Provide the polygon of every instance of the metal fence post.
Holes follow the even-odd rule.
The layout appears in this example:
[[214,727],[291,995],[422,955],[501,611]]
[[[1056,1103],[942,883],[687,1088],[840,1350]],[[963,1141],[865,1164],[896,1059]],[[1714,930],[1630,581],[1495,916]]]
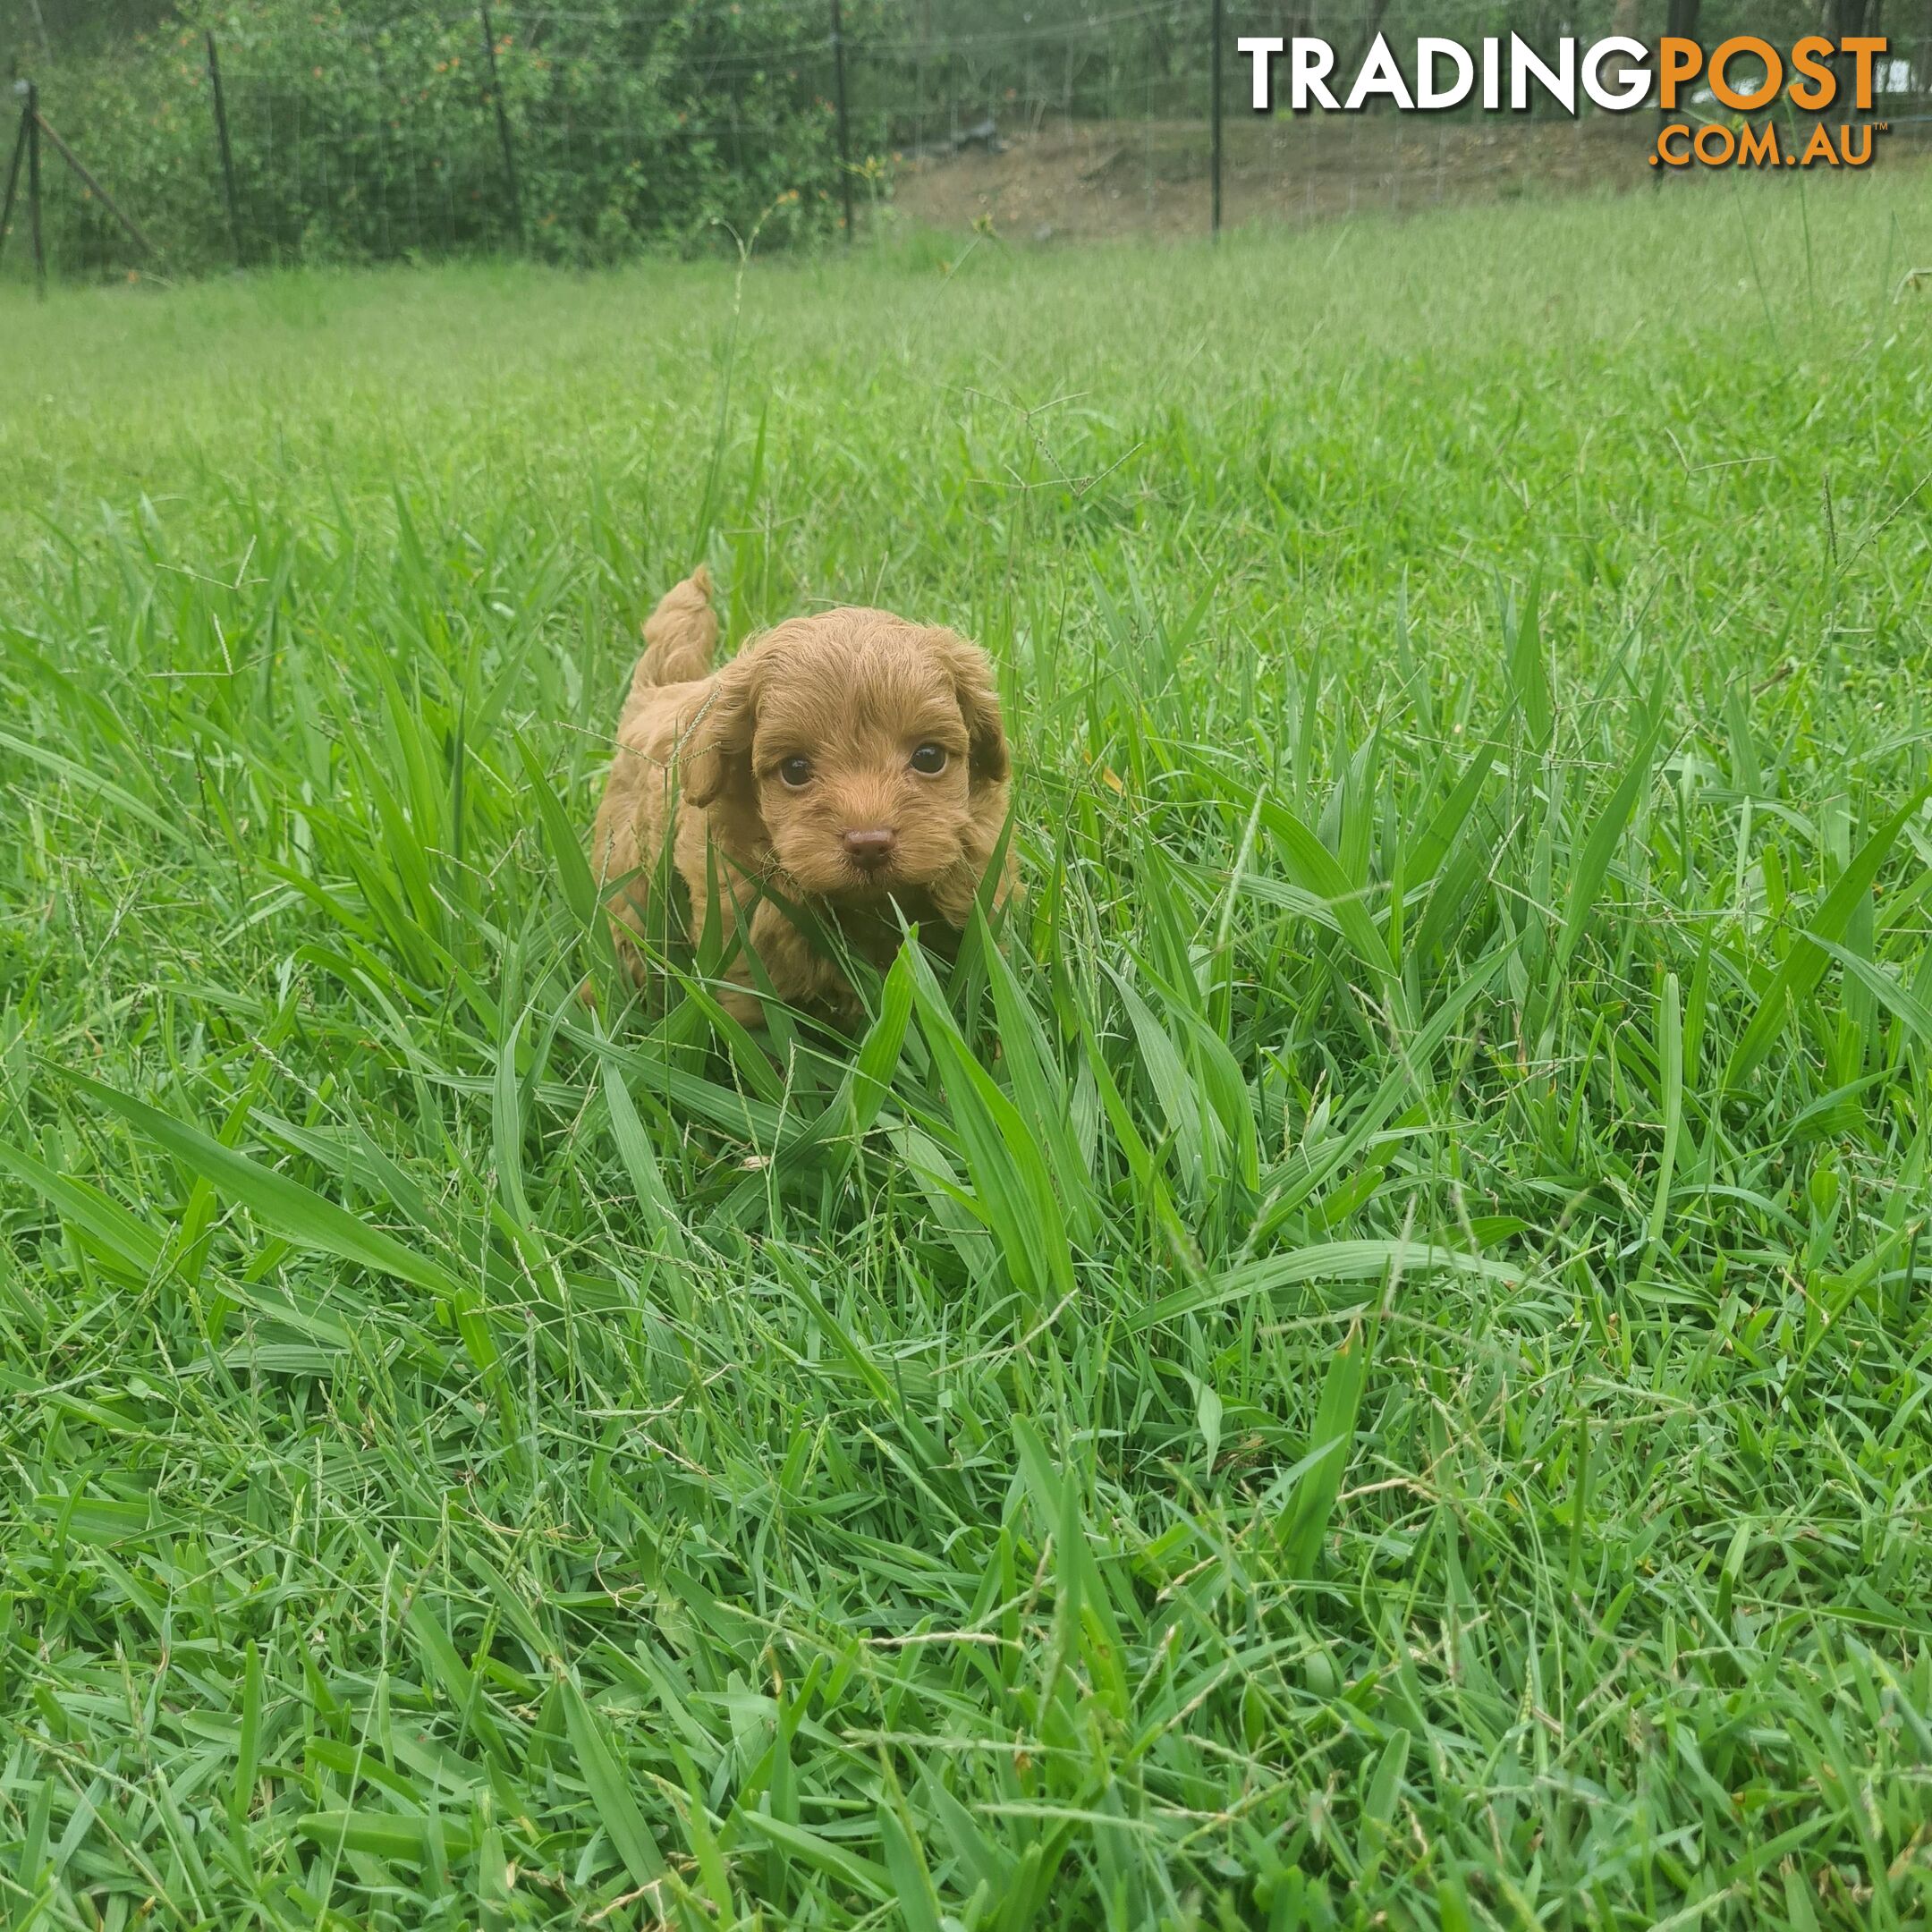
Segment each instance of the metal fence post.
[[479,0],[479,13],[483,35],[487,72],[502,157],[504,176],[513,229],[520,242],[523,240],[523,223],[510,126],[503,97],[488,0]]
[[853,238],[853,207],[849,148],[848,117],[841,0],[830,0],[832,44],[834,55],[837,147],[845,242],[850,245]]
[[1217,241],[1222,227],[1223,209],[1223,72],[1224,0],[1212,0],[1211,22],[1210,112],[1211,115],[1211,236]]
[[0,199],[0,252],[4,252],[5,239],[10,226],[19,179],[23,165],[28,138],[28,117],[23,108],[17,132],[5,186],[4,199]]
[[42,222],[39,120],[37,87],[30,81],[27,85],[25,111],[28,163],[30,230],[38,296],[44,301],[46,293],[46,267]]
[[246,267],[234,169],[216,44],[211,30],[206,33],[207,55],[227,213],[237,267]]

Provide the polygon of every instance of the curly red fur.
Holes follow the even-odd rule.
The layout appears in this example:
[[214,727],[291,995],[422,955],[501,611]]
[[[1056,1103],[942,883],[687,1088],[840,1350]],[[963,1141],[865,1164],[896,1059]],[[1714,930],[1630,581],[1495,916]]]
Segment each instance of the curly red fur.
[[[781,910],[778,899],[808,908],[821,924],[838,927],[850,948],[883,964],[899,943],[898,918],[955,929],[964,925],[1006,823],[1010,763],[991,666],[983,650],[945,629],[915,624],[885,611],[851,607],[783,622],[714,673],[708,668],[718,630],[703,568],[666,594],[644,626],[645,644],[618,726],[617,745],[594,828],[592,868],[615,893],[609,907],[621,948],[635,971],[653,873],[668,834],[673,860],[690,891],[694,936],[701,938],[714,879],[726,940],[750,908],[750,942],[775,990],[790,1004],[852,1018],[857,1004],[844,975]],[[741,953],[730,969],[725,1007],[748,1022],[762,1017],[750,963]],[[1010,852],[996,891],[1003,898],[1014,877]]]

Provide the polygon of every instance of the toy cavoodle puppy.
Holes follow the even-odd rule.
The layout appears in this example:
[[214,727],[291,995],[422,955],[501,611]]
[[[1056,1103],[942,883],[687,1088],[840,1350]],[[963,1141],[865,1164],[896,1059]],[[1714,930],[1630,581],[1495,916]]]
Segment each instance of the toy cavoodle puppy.
[[[618,726],[616,749],[596,821],[591,863],[603,886],[619,887],[609,906],[621,951],[635,974],[651,877],[669,828],[673,860],[689,889],[694,936],[701,936],[713,877],[726,941],[749,911],[750,945],[773,990],[790,1004],[850,1021],[860,1009],[843,971],[785,910],[801,909],[858,954],[885,965],[900,945],[899,915],[930,930],[962,928],[1001,839],[1009,805],[1009,757],[990,664],[982,650],[946,629],[920,625],[880,610],[848,607],[784,621],[712,671],[718,626],[703,567],[667,593],[643,627],[645,644]],[[754,1023],[762,1016],[751,967],[740,950],[721,1002],[737,1018]],[[1013,879],[1010,853],[996,891],[1004,897]]]

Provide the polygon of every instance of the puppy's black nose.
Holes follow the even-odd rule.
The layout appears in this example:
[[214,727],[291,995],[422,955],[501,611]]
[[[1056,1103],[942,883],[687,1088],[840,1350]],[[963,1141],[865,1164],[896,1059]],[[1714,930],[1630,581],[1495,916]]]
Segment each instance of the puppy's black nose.
[[890,858],[896,845],[896,833],[891,828],[848,829],[843,833],[843,843],[846,854],[854,864],[864,869],[872,869],[883,866]]

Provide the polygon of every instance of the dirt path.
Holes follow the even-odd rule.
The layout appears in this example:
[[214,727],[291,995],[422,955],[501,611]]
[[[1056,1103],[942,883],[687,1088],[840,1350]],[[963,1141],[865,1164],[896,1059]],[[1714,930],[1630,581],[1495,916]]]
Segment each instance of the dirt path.
[[[1230,227],[1251,221],[1315,222],[1357,212],[1404,210],[1599,188],[1631,190],[1651,185],[1655,119],[1644,115],[1530,123],[1498,117],[1478,123],[1432,122],[1422,117],[1229,119],[1224,169],[1224,219]],[[1208,137],[1206,123],[1192,122],[1048,123],[1034,133],[1008,136],[1003,152],[904,160],[897,174],[894,200],[900,214],[915,224],[959,230],[989,218],[995,233],[1013,240],[1038,242],[1144,233],[1178,237],[1201,233],[1209,224]],[[1882,154],[1878,165],[1911,164],[1928,146],[1919,142]]]

